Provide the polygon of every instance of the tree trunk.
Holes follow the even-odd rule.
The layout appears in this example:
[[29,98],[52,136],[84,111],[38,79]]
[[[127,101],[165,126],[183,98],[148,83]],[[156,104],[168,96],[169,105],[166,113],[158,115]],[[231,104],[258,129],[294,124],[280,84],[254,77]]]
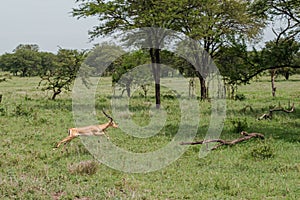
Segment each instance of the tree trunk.
[[130,84],[126,84],[126,88],[127,96],[129,99],[131,95],[131,91]]
[[61,89],[58,89],[56,92],[54,89],[54,92],[51,98],[51,100],[55,100],[56,96],[60,94],[61,93]]
[[206,82],[205,77],[204,79],[201,75],[200,77],[200,81],[201,95],[201,100],[203,100],[207,99],[207,91]]
[[194,78],[191,78],[189,82],[189,97],[194,98],[195,96],[195,83]]
[[201,100],[204,100],[208,98],[208,88],[206,85],[206,80],[208,72],[209,63],[210,59],[208,54],[204,52],[202,52],[200,56],[198,53],[196,53],[194,59],[195,57],[196,70],[196,74],[199,79],[200,83],[200,90]]
[[152,70],[155,81],[155,90],[156,108],[159,109],[160,109],[161,100],[160,99],[160,49],[158,49],[150,48],[150,53],[152,65]]
[[205,100],[207,97],[208,96],[207,93],[206,81],[205,78],[202,77],[200,73],[200,72],[197,71],[196,74],[199,79],[200,85],[200,94],[201,100]]
[[275,70],[271,70],[271,80],[272,92],[272,96],[275,97],[276,95],[275,79],[276,75],[276,70],[274,69]]
[[290,71],[286,71],[284,77],[285,75],[285,79],[288,80],[289,80],[290,73],[288,72]]
[[22,75],[20,76],[25,77],[26,76],[27,70],[28,69],[23,69],[22,71]]

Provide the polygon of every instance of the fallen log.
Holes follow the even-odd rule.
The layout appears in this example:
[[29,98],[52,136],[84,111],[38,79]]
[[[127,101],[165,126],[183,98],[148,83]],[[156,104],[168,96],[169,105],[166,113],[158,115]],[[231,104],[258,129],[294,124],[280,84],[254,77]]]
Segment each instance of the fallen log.
[[264,135],[260,133],[247,133],[246,131],[242,131],[240,134],[244,136],[230,141],[221,139],[212,139],[199,141],[193,142],[182,142],[179,144],[184,145],[196,145],[200,144],[215,143],[219,143],[219,144],[215,146],[210,150],[214,150],[220,147],[220,146],[227,145],[231,146],[244,141],[248,140],[252,138],[255,138],[264,139]]
[[292,106],[289,110],[287,109],[285,109],[282,107],[281,106],[277,107],[274,108],[269,110],[269,113],[266,113],[259,117],[258,120],[267,119],[272,119],[273,113],[274,112],[280,112],[291,113],[295,111],[295,109],[294,102]]

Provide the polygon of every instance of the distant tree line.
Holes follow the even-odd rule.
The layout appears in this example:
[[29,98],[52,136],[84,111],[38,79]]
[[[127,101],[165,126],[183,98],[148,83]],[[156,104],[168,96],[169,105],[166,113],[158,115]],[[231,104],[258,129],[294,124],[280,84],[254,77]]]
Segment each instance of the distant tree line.
[[7,53],[3,54],[0,58],[0,69],[3,71],[12,73],[15,76],[27,77],[32,76],[39,76],[41,79],[39,83],[39,87],[43,90],[49,90],[53,92],[51,99],[55,99],[57,95],[61,93],[64,90],[69,90],[75,79],[77,74],[78,69],[80,68],[81,64],[85,57],[85,52],[83,51],[63,49],[61,47],[56,54],[49,52],[39,52],[39,46],[35,44],[21,44],[13,50],[13,53]]

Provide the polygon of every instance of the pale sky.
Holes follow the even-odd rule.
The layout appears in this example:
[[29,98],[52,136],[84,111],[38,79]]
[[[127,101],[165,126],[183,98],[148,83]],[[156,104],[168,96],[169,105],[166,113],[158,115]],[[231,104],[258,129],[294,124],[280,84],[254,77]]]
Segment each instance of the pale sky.
[[[68,49],[90,49],[93,45],[89,41],[88,30],[91,30],[93,26],[97,25],[98,23],[97,19],[93,18],[83,19],[78,20],[70,15],[72,8],[76,7],[75,0],[0,0],[0,45],[0,55],[6,52],[10,53],[20,44],[36,44],[40,47],[40,51],[44,51],[57,52],[59,46]],[[265,40],[269,40],[273,33],[268,32],[265,37]]]
[[78,20],[71,15],[72,8],[76,7],[75,0],[0,0],[0,55],[6,52],[10,53],[20,44],[37,44],[40,48],[41,51],[46,51],[57,52],[58,48],[57,46],[68,49],[88,49],[93,46],[89,41],[88,30],[91,30],[93,26],[97,25],[98,21],[95,19],[82,19]]

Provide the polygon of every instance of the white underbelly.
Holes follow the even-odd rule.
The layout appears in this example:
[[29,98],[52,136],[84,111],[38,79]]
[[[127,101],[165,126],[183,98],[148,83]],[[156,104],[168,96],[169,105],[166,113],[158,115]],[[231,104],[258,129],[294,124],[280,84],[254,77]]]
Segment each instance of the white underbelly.
[[97,136],[104,135],[104,133],[102,132],[86,132],[84,133],[77,133],[76,136]]

